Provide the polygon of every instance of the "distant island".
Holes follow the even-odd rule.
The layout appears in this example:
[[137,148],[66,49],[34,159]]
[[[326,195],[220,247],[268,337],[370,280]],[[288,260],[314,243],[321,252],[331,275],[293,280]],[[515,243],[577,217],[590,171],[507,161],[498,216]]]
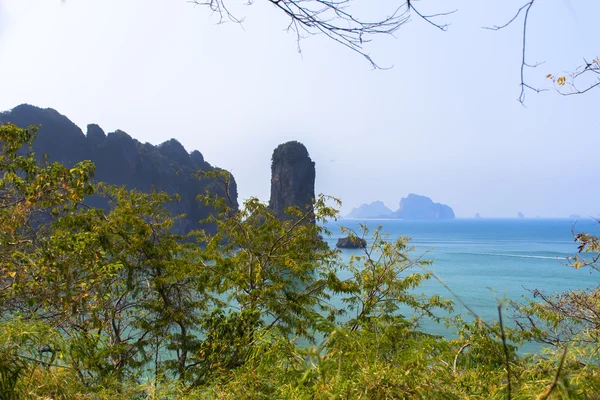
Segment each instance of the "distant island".
[[364,218],[368,219],[383,218],[392,218],[393,211],[386,206],[384,204],[382,201],[376,201],[369,204],[363,204],[358,207],[353,209],[345,218],[355,218],[359,219]]
[[352,210],[345,218],[360,219],[372,219],[385,218],[409,220],[446,220],[455,218],[454,212],[450,206],[439,203],[435,203],[428,197],[411,193],[405,198],[401,199],[398,210],[393,211],[387,207],[380,200],[369,204],[364,204]]

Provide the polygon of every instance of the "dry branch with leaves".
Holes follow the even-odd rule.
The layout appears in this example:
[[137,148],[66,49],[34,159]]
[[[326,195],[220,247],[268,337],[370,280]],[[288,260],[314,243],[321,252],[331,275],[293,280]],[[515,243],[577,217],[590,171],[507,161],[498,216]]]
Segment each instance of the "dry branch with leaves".
[[[546,77],[554,82],[556,88],[559,93],[566,96],[585,93],[596,87],[600,86],[600,57],[598,57],[590,62],[585,59],[583,64],[577,67],[574,72],[570,72],[556,76],[549,74]],[[523,15],[522,24],[522,52],[520,70],[520,94],[517,100],[524,105],[527,90],[539,93],[548,89],[539,88],[527,82],[525,70],[528,68],[536,68],[544,62],[529,63],[527,59],[527,46],[528,20],[536,0],[530,0],[517,10],[516,14],[507,22],[501,25],[488,26],[482,28],[496,31],[504,29],[518,21],[520,16]]]

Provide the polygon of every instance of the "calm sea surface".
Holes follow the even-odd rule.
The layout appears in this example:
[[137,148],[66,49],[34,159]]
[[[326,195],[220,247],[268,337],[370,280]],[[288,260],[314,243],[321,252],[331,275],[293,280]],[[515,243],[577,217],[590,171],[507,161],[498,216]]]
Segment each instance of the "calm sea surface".
[[[566,219],[457,219],[448,221],[342,220],[325,224],[333,235],[325,239],[333,248],[338,238],[343,236],[339,230],[340,226],[358,230],[359,223],[364,223],[371,229],[382,226],[384,232],[390,234],[390,241],[399,236],[411,237],[411,242],[417,249],[417,254],[429,251],[425,258],[434,261],[430,268],[467,304],[485,320],[497,320],[497,298],[518,299],[528,294],[527,290],[536,288],[548,293],[594,287],[600,283],[600,273],[584,269],[576,270],[565,265],[567,257],[576,255],[577,248],[572,231],[600,234],[600,225],[592,219],[581,219],[577,221]],[[452,295],[438,282],[433,279],[424,283],[420,290],[428,295],[437,293],[452,300]],[[450,337],[454,335],[445,328],[431,323],[424,330]],[[345,260],[353,253],[359,254],[360,250],[342,250],[342,256]],[[463,312],[458,304],[455,311]]]

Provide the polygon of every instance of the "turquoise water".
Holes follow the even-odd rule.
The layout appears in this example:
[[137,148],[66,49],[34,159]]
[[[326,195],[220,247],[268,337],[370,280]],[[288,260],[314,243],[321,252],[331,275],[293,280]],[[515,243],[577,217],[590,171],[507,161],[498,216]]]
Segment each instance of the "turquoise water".
[[[537,289],[550,293],[594,287],[599,283],[600,273],[584,269],[576,270],[565,265],[567,257],[577,255],[577,245],[574,241],[572,231],[600,234],[600,225],[592,219],[583,219],[576,222],[565,219],[458,219],[449,221],[351,220],[342,220],[325,224],[333,235],[325,239],[333,248],[338,238],[344,236],[339,231],[340,226],[358,230],[358,223],[365,223],[371,229],[380,225],[393,241],[398,236],[409,236],[418,253],[429,251],[425,258],[435,261],[430,267],[463,301],[481,317],[487,320],[497,320],[497,300],[501,298],[518,299],[528,294],[527,289]],[[420,290],[427,294],[439,294],[446,298],[454,298],[438,281],[433,279],[424,283]],[[430,323],[424,330],[450,337],[452,333],[442,326]],[[352,254],[361,251],[343,249],[342,258],[347,259]],[[463,309],[457,304],[456,311],[462,313]]]

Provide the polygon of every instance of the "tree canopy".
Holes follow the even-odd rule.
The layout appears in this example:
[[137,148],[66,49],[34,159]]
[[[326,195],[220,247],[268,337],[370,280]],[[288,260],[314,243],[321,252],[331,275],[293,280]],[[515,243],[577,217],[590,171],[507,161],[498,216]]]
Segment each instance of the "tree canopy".
[[[177,199],[160,192],[144,193],[93,181],[94,165],[84,161],[69,169],[57,163],[36,164],[34,155],[26,150],[36,132],[9,124],[0,127],[0,225],[0,398],[110,399],[133,398],[272,398],[291,399],[320,398],[475,398],[583,398],[599,391],[597,291],[559,294],[534,293],[531,302],[499,304],[497,321],[484,321],[466,305],[467,315],[453,315],[454,303],[437,295],[426,297],[417,290],[425,279],[439,279],[428,270],[429,262],[417,256],[408,238],[389,238],[379,230],[344,231],[352,238],[367,239],[368,247],[345,262],[319,238],[328,233],[320,222],[337,217],[336,200],[320,195],[308,209],[288,208],[290,219],[277,219],[267,205],[252,197],[240,209],[232,208],[226,196],[206,194],[197,199],[214,207],[209,221],[218,225],[216,232],[195,231],[176,236],[171,229],[178,216],[171,215],[165,205]],[[442,322],[457,333],[456,339],[447,339],[422,331],[423,319]],[[522,355],[517,345],[532,340],[548,345],[544,353]],[[91,195],[105,197],[113,206],[107,211],[86,206],[85,198]],[[228,175],[222,171],[199,172],[198,178],[220,181],[227,187]],[[597,251],[597,239],[583,234],[581,251]],[[509,306],[517,313],[515,323],[507,323],[506,311]]]

